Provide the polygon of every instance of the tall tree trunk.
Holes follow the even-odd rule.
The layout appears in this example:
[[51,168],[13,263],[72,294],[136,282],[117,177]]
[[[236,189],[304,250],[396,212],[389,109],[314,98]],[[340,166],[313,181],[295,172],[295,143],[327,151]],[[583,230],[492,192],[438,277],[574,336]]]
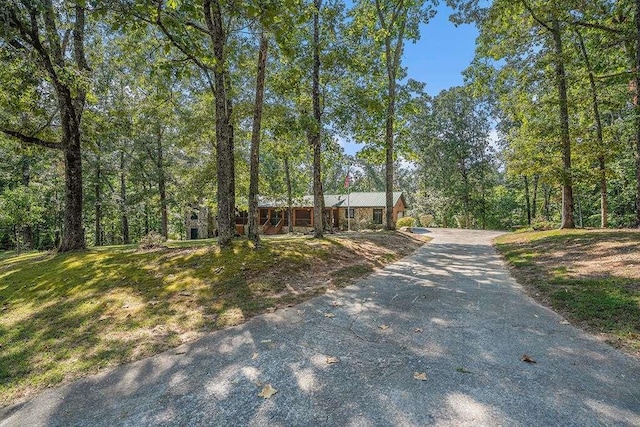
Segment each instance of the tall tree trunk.
[[[24,154],[22,158],[21,164],[22,174],[22,184],[25,188],[29,187],[31,179],[31,162],[29,154]],[[22,238],[23,248],[28,249],[33,248],[33,230],[31,225],[26,225],[22,227]]]
[[389,78],[387,113],[385,129],[385,178],[386,190],[385,199],[386,203],[385,226],[386,230],[395,230],[395,225],[393,219],[393,199],[394,155],[394,137],[393,133],[394,129],[395,105],[395,95],[396,85],[395,76]]
[[101,187],[101,171],[100,142],[98,142],[97,145],[98,152],[96,160],[96,173],[94,186],[95,208],[95,233],[94,240],[95,246],[102,246],[102,232],[101,219],[102,215],[101,204],[102,200]]
[[590,86],[592,109],[595,121],[598,146],[600,153],[598,157],[600,181],[601,217],[601,228],[608,228],[608,220],[607,207],[608,203],[607,196],[607,182],[605,158],[604,154],[605,148],[601,116],[599,110],[599,102],[597,88],[594,75],[589,56],[586,49],[582,35],[579,30],[576,29],[580,49],[588,74]]
[[[86,245],[82,217],[83,202],[81,140],[81,132],[80,128],[86,95],[84,89],[77,89],[74,97],[72,91],[65,85],[60,84],[57,89],[60,109],[65,160],[66,205],[65,210],[64,231],[59,249],[60,252],[74,250],[85,249]],[[83,73],[89,71],[84,52],[84,43],[85,11],[79,2],[75,6],[75,19],[73,31],[73,56],[78,70]],[[58,63],[62,62],[61,58],[62,48],[54,54]],[[53,13],[52,3],[47,0],[47,7],[50,13]],[[56,42],[56,47],[60,45]]]
[[598,156],[600,179],[600,188],[601,210],[601,228],[608,228],[608,205],[607,184],[607,180],[605,159],[603,155]]
[[[395,230],[395,224],[393,217],[394,163],[394,124],[396,109],[396,94],[397,84],[396,79],[403,49],[404,33],[406,26],[407,20],[405,15],[409,6],[400,2],[396,6],[392,16],[386,21],[380,0],[374,0],[379,24],[386,31],[385,38],[385,59],[387,75],[387,96],[385,132],[385,177],[386,195],[385,230]],[[398,25],[396,46],[392,46],[393,27]]]
[[529,183],[527,175],[523,175],[525,191],[526,210],[527,214],[527,223],[530,227],[531,226],[532,220],[532,216],[530,198]]
[[321,177],[321,142],[322,116],[320,106],[320,55],[319,34],[320,30],[319,25],[319,17],[322,0],[314,0],[313,25],[313,59],[312,82],[312,97],[314,124],[312,129],[308,133],[308,139],[313,151],[313,183],[314,205],[314,237],[319,238],[323,238],[324,224],[323,216],[324,210],[324,198]]
[[258,219],[259,169],[259,151],[261,135],[261,125],[265,82],[267,51],[268,53],[268,40],[263,30],[260,39],[260,45],[258,57],[258,64],[256,82],[256,88],[252,131],[250,165],[249,205],[248,220],[248,238],[257,244],[260,240],[258,231],[259,229]]
[[568,101],[566,74],[564,64],[564,58],[561,28],[558,19],[553,17],[551,31],[554,42],[555,58],[554,62],[559,103],[559,114],[561,135],[561,148],[563,165],[562,176],[562,217],[561,228],[575,228],[574,217],[573,192],[571,162],[571,148],[569,126]]
[[120,153],[120,202],[121,218],[121,222],[122,244],[130,244],[129,230],[129,226],[127,212],[126,178],[125,175],[125,153],[123,149]]
[[214,69],[213,92],[215,101],[216,142],[217,190],[218,216],[217,220],[218,238],[218,245],[223,248],[229,246],[235,233],[235,227],[232,215],[235,209],[234,149],[231,115],[230,108],[231,104],[230,99],[231,94],[227,92],[228,88],[228,66],[225,53],[226,36],[224,27],[220,0],[203,0],[203,9],[205,20],[212,42],[213,56],[216,62]]
[[293,226],[292,207],[293,203],[292,190],[292,186],[290,174],[290,169],[288,156],[285,155],[284,159],[285,175],[286,184],[287,190],[287,204],[288,226],[288,232],[291,233],[294,231]]
[[83,223],[82,218],[83,196],[82,181],[82,162],[79,124],[70,118],[67,111],[62,113],[63,142],[65,142],[64,156],[65,170],[65,205],[63,231],[60,245],[58,251],[62,252],[85,249],[86,247]]
[[538,193],[539,175],[535,173],[533,183],[533,188],[532,209],[532,217],[534,221],[537,216],[537,197]]
[[[236,213],[235,194],[235,164],[234,143],[235,139],[234,128],[232,120],[233,114],[233,101],[230,95],[227,98],[227,113],[229,118],[228,123],[228,132],[227,149],[230,154],[230,161],[228,165],[228,171],[229,181],[227,187],[229,204],[228,202],[228,225],[232,238],[236,236],[236,228],[235,228],[237,212]],[[231,95],[231,79],[227,70],[226,69],[225,74],[226,93]]]
[[634,81],[635,85],[634,102],[635,148],[636,183],[636,225],[640,228],[640,0],[636,0],[635,3],[636,7],[635,14],[635,64]]
[[551,190],[550,186],[546,185],[543,185],[543,196],[544,200],[543,209],[545,220],[549,221],[550,219],[550,208]]
[[168,237],[168,216],[167,211],[166,188],[166,176],[164,166],[164,157],[162,141],[162,129],[160,125],[158,125],[156,143],[156,164],[158,176],[158,191],[160,199],[161,223],[161,234],[166,240]]

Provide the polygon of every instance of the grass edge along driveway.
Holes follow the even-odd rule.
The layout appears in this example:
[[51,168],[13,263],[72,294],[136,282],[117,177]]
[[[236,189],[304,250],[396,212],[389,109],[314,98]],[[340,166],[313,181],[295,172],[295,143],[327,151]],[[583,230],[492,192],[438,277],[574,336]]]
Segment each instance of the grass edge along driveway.
[[516,280],[523,285],[531,296],[560,313],[572,323],[596,335],[629,354],[640,357],[640,230],[552,230],[550,231],[516,233],[504,235],[495,239],[496,247],[506,259]]
[[210,331],[242,323],[255,315],[300,302],[334,288],[345,286],[354,280],[409,254],[426,242],[424,238],[400,232],[372,232],[331,236],[325,239],[312,239],[300,236],[263,239],[261,248],[257,249],[245,239],[235,241],[230,250],[220,251],[213,240],[169,243],[167,248],[143,251],[131,245],[94,248],[86,251],[55,255],[50,253],[0,254],[0,407],[28,397],[45,388],[73,380],[111,366],[140,359],[194,340]]

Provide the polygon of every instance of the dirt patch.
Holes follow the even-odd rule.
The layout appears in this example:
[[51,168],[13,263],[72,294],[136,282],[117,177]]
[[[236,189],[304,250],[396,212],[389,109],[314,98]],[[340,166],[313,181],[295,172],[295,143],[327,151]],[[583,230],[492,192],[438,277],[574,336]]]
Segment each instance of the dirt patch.
[[[310,296],[317,295],[329,290],[333,290],[344,287],[394,261],[410,254],[429,240],[425,237],[403,232],[371,232],[369,233],[348,233],[331,235],[327,237],[326,241],[329,245],[328,252],[320,256],[310,258],[303,265],[282,263],[277,265],[265,272],[261,273],[259,277],[247,277],[248,282],[280,282],[284,285],[284,289],[279,289],[275,292],[263,296],[283,300],[284,304],[289,305],[302,301]],[[309,241],[312,246],[314,241]]]

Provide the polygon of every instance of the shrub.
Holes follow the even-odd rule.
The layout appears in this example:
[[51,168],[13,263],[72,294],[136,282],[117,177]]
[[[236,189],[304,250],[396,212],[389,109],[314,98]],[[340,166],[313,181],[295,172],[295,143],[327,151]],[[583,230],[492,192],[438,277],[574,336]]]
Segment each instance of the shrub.
[[162,236],[162,235],[154,231],[151,231],[140,240],[139,244],[139,248],[144,249],[149,249],[165,247],[163,243],[167,240]]
[[0,250],[9,250],[13,249],[13,244],[11,238],[11,236],[7,233],[2,233],[0,236]]
[[396,223],[396,227],[400,228],[401,227],[410,227],[414,226],[415,220],[413,217],[405,217],[398,219]]
[[47,250],[51,250],[55,248],[55,242],[50,233],[44,233],[44,235],[42,235],[38,244],[37,249],[41,251]]
[[424,227],[430,227],[434,225],[434,216],[432,215],[420,215],[419,220],[421,226]]

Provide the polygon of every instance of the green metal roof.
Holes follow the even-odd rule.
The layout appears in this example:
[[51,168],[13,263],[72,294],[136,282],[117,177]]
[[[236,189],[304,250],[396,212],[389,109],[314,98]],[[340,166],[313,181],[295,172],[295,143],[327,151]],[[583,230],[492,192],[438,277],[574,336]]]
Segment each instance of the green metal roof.
[[[386,192],[350,192],[347,202],[347,194],[332,195],[328,194],[324,194],[325,207],[337,207],[346,208],[348,203],[351,208],[374,207],[386,207]],[[293,205],[296,207],[313,207],[313,195],[307,195]],[[259,203],[259,207],[283,207],[287,203],[281,203],[271,200],[265,200],[261,199]],[[395,206],[399,199],[404,196],[402,192],[393,192],[393,205]]]

